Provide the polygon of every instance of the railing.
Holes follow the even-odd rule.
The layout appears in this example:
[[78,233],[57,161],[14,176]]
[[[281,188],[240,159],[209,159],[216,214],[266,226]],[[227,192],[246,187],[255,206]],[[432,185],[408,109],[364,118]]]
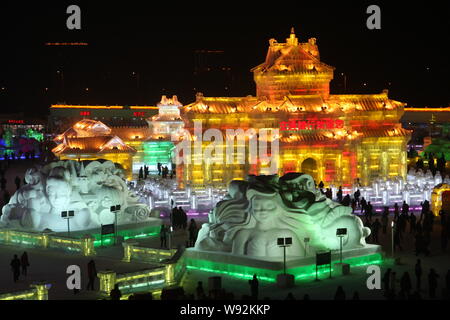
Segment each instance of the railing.
[[123,261],[128,262],[133,260],[151,263],[158,263],[164,260],[169,259],[173,257],[177,250],[173,249],[168,250],[166,249],[161,249],[141,247],[137,246],[137,243],[132,241],[126,241],[122,243],[124,250],[124,254]]
[[8,229],[0,229],[0,243],[10,245],[20,245],[41,248],[60,249],[72,252],[79,252],[85,256],[91,256],[95,255],[94,244],[94,238],[89,235],[86,235],[79,239],[54,235],[50,233],[40,233],[25,231],[20,231]]
[[[181,279],[186,269],[183,256],[184,248],[181,248],[177,250],[165,250],[171,254],[171,255],[168,259],[160,261],[159,265],[155,267],[136,272],[118,274],[112,270],[107,270],[98,272],[98,276],[100,280],[100,293],[108,295],[114,287],[117,284],[122,293],[126,293],[144,291],[160,290],[163,288],[176,285]],[[161,258],[158,248],[153,253],[150,248],[140,248],[143,249],[149,249],[149,254],[147,258],[150,260],[157,260]],[[123,261],[131,261],[132,254],[124,254],[128,258]],[[128,247],[124,246],[125,251],[130,250],[130,243],[128,243]]]
[[0,300],[48,300],[48,290],[49,290],[51,286],[50,284],[42,283],[38,283],[31,285],[32,289],[27,290],[9,293],[6,293],[0,294]]

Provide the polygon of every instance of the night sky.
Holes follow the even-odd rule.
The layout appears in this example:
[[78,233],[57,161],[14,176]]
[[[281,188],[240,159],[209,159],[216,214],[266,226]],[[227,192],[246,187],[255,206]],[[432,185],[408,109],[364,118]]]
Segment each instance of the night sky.
[[[41,2],[34,4],[1,1],[0,8],[1,50],[0,73],[0,113],[25,112],[30,115],[44,115],[51,104],[62,102],[74,104],[156,105],[162,94],[171,95],[176,94],[184,105],[194,101],[197,89],[193,73],[195,68],[194,50],[223,50],[224,64],[230,67],[230,85],[226,90],[220,80],[205,92],[205,96],[237,96],[256,95],[250,69],[264,61],[270,37],[284,43],[293,26],[300,41],[305,43],[309,37],[316,37],[322,61],[335,67],[335,78],[331,84],[331,93],[344,93],[342,72],[347,76],[347,93],[378,93],[385,88],[389,89],[391,98],[405,102],[410,106],[446,107],[449,103],[449,55],[447,49],[449,26],[449,5],[444,2],[421,2],[427,7],[411,2],[396,1],[396,7],[378,2],[360,2],[336,1],[333,5],[322,2],[277,2],[238,2],[210,1],[208,6],[199,2],[185,3],[182,8],[177,2],[164,1],[162,6],[153,1],[147,1],[147,6],[135,4],[131,1],[113,2]],[[366,7],[374,3],[381,7],[382,30],[367,30],[366,25]],[[66,26],[66,7],[74,3],[81,7],[82,30],[68,30]],[[89,46],[75,47],[44,46],[48,42],[88,42]]]

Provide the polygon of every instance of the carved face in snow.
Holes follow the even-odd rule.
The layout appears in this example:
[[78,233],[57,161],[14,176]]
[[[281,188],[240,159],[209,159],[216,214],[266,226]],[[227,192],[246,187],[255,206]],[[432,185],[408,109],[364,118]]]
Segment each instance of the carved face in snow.
[[63,179],[53,178],[48,178],[46,185],[46,193],[49,201],[52,207],[56,209],[67,209],[67,207],[70,202],[71,197],[72,189],[69,183]]
[[276,215],[277,207],[272,198],[259,195],[255,195],[251,201],[251,212],[257,222],[262,223],[266,223],[271,221]]
[[306,208],[310,205],[317,200],[317,195],[320,199],[322,193],[317,193],[315,186],[315,182],[311,176],[304,174],[296,173],[292,173],[286,175],[280,179],[283,185],[282,192],[284,196],[287,200],[292,202],[296,206],[302,208]]

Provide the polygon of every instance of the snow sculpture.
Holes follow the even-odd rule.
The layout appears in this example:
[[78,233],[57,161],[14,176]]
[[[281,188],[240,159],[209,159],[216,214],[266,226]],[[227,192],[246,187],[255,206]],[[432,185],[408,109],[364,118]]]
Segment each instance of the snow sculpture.
[[25,175],[26,184],[16,191],[8,203],[3,207],[0,226],[38,231],[48,229],[58,232],[67,230],[67,221],[61,217],[61,211],[73,210],[75,214],[70,223],[70,229],[74,231],[97,228],[102,225],[114,223],[115,217],[110,208],[115,205],[120,205],[121,209],[117,214],[117,225],[132,223],[146,222],[152,220],[148,206],[138,202],[138,198],[128,189],[123,177],[122,170],[116,167],[114,163],[110,161],[101,162],[97,161],[89,162],[84,168],[84,163],[70,160],[52,162],[39,169],[35,168],[28,169]]
[[244,255],[256,257],[278,257],[283,255],[282,250],[277,244],[277,237],[292,237],[292,246],[287,248],[287,254],[291,256],[305,256],[304,238],[310,238],[308,252],[339,248],[339,240],[336,236],[336,228],[347,228],[348,234],[343,240],[343,249],[362,248],[366,246],[365,238],[370,234],[370,229],[364,227],[360,219],[353,215],[350,207],[343,206],[325,197],[315,186],[313,178],[307,174],[295,173],[289,173],[280,178],[276,175],[270,176],[249,176],[246,182],[235,180],[230,183],[227,195],[224,200],[218,202],[209,217],[210,222],[202,225],[195,247],[199,250],[227,252],[238,255]]

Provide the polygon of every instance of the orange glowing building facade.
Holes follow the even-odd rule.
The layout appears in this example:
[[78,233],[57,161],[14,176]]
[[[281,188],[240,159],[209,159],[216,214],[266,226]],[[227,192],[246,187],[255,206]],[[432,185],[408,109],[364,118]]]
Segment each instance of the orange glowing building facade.
[[[330,94],[329,84],[333,77],[334,68],[321,62],[315,37],[305,43],[300,43],[292,30],[290,36],[285,43],[279,43],[271,38],[265,62],[252,69],[257,88],[256,97],[205,97],[198,93],[196,101],[182,108],[182,116],[185,121],[185,128],[193,132],[193,121],[202,121],[202,131],[212,128],[223,130],[241,128],[245,130],[250,128],[259,129],[266,128],[279,129],[279,144],[278,173],[281,175],[287,172],[296,171],[311,174],[317,182],[322,181],[327,185],[351,186],[358,178],[362,184],[368,184],[372,179],[381,178],[406,177],[407,165],[406,145],[410,137],[410,132],[402,128],[399,120],[403,114],[405,104],[388,98],[387,90],[377,94],[356,94],[336,95]],[[177,168],[180,182],[189,183],[195,186],[208,185],[223,185],[234,179],[242,179],[248,174],[265,174],[265,169],[262,163],[255,164],[186,164]],[[211,142],[203,143],[204,148]]]
[[56,137],[54,141],[59,144],[51,151],[62,160],[92,160],[105,159],[121,165],[127,178],[132,178],[132,160],[136,150],[128,145],[120,138],[112,133],[111,129],[100,121],[85,119],[76,123],[75,125]]

